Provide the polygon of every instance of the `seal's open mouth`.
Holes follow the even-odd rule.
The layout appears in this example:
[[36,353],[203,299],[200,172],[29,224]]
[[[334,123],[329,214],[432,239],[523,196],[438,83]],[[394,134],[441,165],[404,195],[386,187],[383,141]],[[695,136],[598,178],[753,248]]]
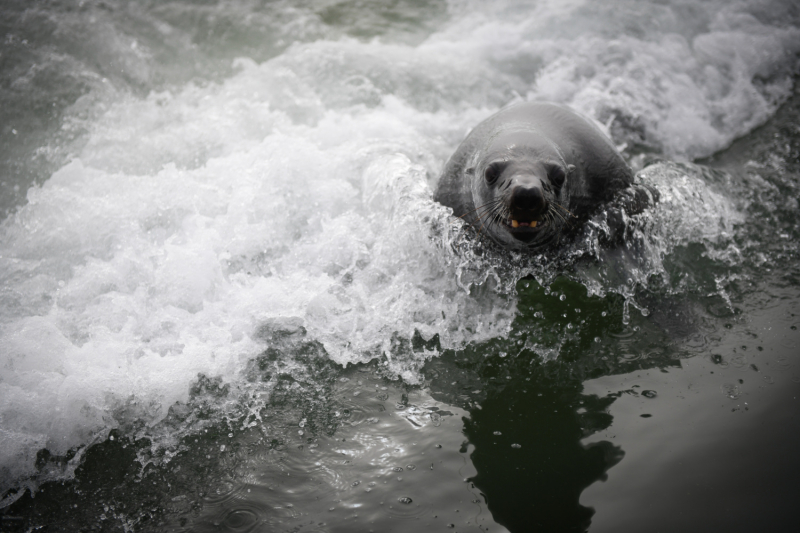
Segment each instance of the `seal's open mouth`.
[[533,228],[537,227],[538,222],[535,220],[530,221],[530,222],[514,220],[512,218],[510,225],[513,228],[525,227],[529,227]]
[[511,219],[505,223],[510,233],[516,240],[528,243],[540,234],[540,230],[546,225],[543,221]]

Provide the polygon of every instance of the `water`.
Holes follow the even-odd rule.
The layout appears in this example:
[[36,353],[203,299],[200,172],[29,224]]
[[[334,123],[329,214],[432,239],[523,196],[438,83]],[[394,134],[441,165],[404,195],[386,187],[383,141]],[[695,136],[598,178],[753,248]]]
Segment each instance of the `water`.
[[[798,181],[800,12],[793,2],[338,2],[4,2],[2,21],[0,295],[0,483],[2,530],[215,531],[408,531],[414,529],[553,531],[669,530],[784,528],[796,498],[797,391]],[[566,102],[603,125],[640,175],[662,193],[658,207],[628,222],[623,245],[611,247],[602,212],[559,255],[535,258],[499,253],[470,235],[430,198],[438,172],[470,127],[510,101],[540,99]]]

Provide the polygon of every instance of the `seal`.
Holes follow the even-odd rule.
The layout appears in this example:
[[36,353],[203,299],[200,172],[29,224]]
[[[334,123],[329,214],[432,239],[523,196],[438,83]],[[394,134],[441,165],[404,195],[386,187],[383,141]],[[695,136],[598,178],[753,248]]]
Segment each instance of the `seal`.
[[568,107],[559,104],[526,102],[505,108],[483,121],[474,128],[449,159],[437,184],[434,200],[453,209],[454,214],[505,248],[532,251],[560,242],[562,236],[570,234],[603,205],[613,201],[615,208],[630,215],[638,213],[658,199],[656,190],[634,184],[634,174],[610,140],[589,120]]

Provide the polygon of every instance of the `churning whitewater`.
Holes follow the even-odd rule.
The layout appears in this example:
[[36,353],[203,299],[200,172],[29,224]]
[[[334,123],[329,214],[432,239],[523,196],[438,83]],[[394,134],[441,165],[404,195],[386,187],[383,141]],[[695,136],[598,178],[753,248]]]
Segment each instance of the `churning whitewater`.
[[[505,335],[516,315],[514,283],[526,273],[546,282],[556,268],[554,259],[492,254],[432,198],[432,189],[449,155],[473,125],[511,102],[545,100],[566,103],[598,122],[637,168],[646,152],[681,161],[709,155],[766,121],[790,93],[800,45],[800,30],[780,17],[792,2],[702,2],[451,2],[439,28],[413,39],[359,38],[323,28],[312,2],[284,12],[282,25],[297,30],[265,60],[237,57],[224,78],[165,83],[141,74],[131,82],[85,71],[93,51],[40,49],[59,74],[92,77],[91,88],[65,111],[60,130],[78,132],[68,144],[55,134],[43,149],[63,153],[66,161],[43,184],[30,186],[25,200],[0,226],[0,493],[21,485],[37,486],[36,453],[46,447],[54,456],[85,448],[134,416],[145,434],[176,402],[185,400],[199,373],[236,385],[248,361],[268,348],[269,338],[259,333],[277,320],[300,324],[334,362],[343,365],[385,357],[391,373],[414,384],[420,367],[438,351],[412,352],[407,343],[416,335],[450,349]],[[636,286],[662,270],[661,258],[679,243],[702,242],[724,249],[742,218],[734,201],[707,184],[699,167],[666,162],[644,168],[638,177],[660,190],[662,200],[654,210],[630,222],[645,251],[624,259],[626,271],[570,272],[591,294],[620,293],[631,297]],[[158,42],[124,41],[143,20],[160,31],[164,42],[178,41],[182,30],[156,9],[136,11],[138,19],[104,15],[92,42],[115,39],[108,52],[135,71],[170,53]],[[560,258],[559,266],[582,257],[605,258],[597,244],[604,222],[597,218]],[[64,17],[59,28],[77,40],[83,30],[76,18]],[[72,54],[76,60],[55,62],[56,54]],[[71,476],[69,467],[53,476]]]

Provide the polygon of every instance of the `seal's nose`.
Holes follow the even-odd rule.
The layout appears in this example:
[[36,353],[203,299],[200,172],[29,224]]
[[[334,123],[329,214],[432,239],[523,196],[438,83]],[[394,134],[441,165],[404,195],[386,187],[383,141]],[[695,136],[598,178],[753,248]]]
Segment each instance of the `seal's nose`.
[[518,186],[513,189],[510,200],[510,204],[513,211],[531,218],[535,217],[542,213],[546,210],[547,205],[544,193],[542,188],[538,183],[526,186]]

